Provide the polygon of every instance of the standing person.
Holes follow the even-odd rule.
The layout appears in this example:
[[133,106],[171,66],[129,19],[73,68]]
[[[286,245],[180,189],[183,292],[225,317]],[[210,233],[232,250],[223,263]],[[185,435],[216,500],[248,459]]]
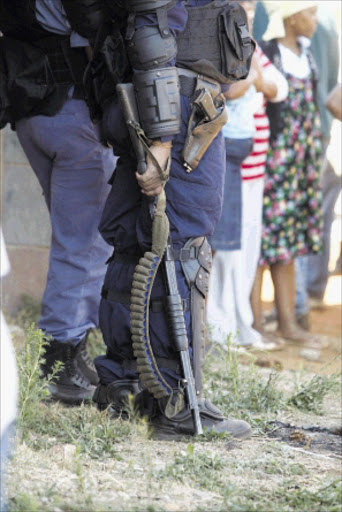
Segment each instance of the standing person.
[[[259,45],[257,45],[255,55],[262,71],[262,85],[259,97],[259,106],[254,114],[255,129],[252,152],[242,164],[241,172],[242,178],[242,203],[243,207],[242,222],[242,252],[241,256],[244,279],[241,293],[245,295],[245,302],[239,316],[241,320],[239,327],[240,332],[246,331],[250,333],[249,339],[255,339],[254,348],[277,349],[281,344],[276,338],[272,338],[273,346],[270,342],[270,333],[256,331],[253,327],[254,321],[250,298],[261,250],[262,220],[263,196],[265,181],[265,171],[270,134],[269,120],[266,111],[267,102],[276,104],[286,100],[288,93],[288,84],[286,79],[265,55]],[[255,2],[243,3],[249,18],[250,27],[254,26]]]
[[[302,255],[319,252],[321,245],[322,218],[320,205],[321,197],[319,182],[321,147],[319,114],[317,104],[317,72],[311,55],[301,36],[312,38],[317,25],[317,2],[269,2],[265,3],[270,17],[268,28],[261,45],[264,52],[284,72],[289,84],[289,98],[278,108],[268,105],[268,112],[271,124],[271,134],[272,142],[267,161],[264,200],[264,223],[262,241],[261,265],[269,265],[275,289],[275,298],[278,314],[278,333],[287,340],[309,346],[316,346],[320,344],[297,324],[295,316],[295,280],[294,259]],[[260,325],[261,319],[255,314],[256,326]],[[260,297],[260,288],[256,294]]]
[[330,142],[333,117],[326,107],[326,101],[329,94],[337,84],[340,64],[339,45],[339,39],[333,14],[325,6],[321,1],[318,10],[318,26],[310,47],[319,71],[318,94],[318,103],[321,120],[322,142],[323,146],[321,179],[323,199],[323,251],[318,254],[310,254],[306,257],[298,259],[296,263],[296,316],[309,326],[309,306],[316,307],[322,307],[329,276],[330,243],[332,226],[336,202],[341,191],[341,177],[337,175],[331,163],[326,155]]
[[65,364],[58,381],[50,387],[52,397],[68,403],[78,403],[85,399],[91,399],[98,380],[95,368],[85,348],[86,337],[89,330],[98,326],[98,311],[101,287],[105,272],[105,262],[109,255],[109,249],[98,232],[98,225],[108,191],[107,183],[114,169],[115,163],[113,152],[101,145],[99,127],[93,125],[84,99],[83,74],[88,62],[86,52],[97,31],[101,10],[91,0],[35,0],[0,1],[0,29],[4,35],[1,39],[1,72],[7,71],[2,79],[0,122],[2,128],[8,121],[16,129],[19,140],[41,186],[50,215],[52,234],[49,267],[39,326],[52,339],[46,350],[44,373],[48,375],[57,359]]
[[[146,148],[146,171],[142,176],[136,172],[137,162],[132,153],[129,135],[117,103],[113,103],[106,116],[106,132],[120,155],[111,192],[106,203],[100,227],[102,235],[115,248],[105,278],[100,309],[100,323],[107,349],[106,354],[94,360],[101,381],[93,398],[100,409],[108,409],[116,418],[122,414],[125,398],[132,393],[157,434],[167,438],[195,433],[188,403],[184,404],[184,382],[172,330],[186,332],[189,339],[198,404],[203,427],[220,432],[229,432],[235,437],[242,439],[250,436],[251,430],[246,422],[224,418],[221,412],[202,396],[202,365],[203,361],[205,300],[211,263],[210,247],[205,237],[211,235],[220,217],[224,170],[224,145],[220,127],[226,118],[225,103],[221,95],[220,82],[228,82],[232,72],[236,79],[247,76],[246,62],[250,63],[253,45],[247,30],[247,20],[238,6],[225,2],[192,1],[185,3],[165,0],[137,2],[133,0],[126,3],[128,25],[124,31],[141,126],[150,140]],[[235,38],[235,50],[242,58],[233,70],[219,49],[221,44],[229,52],[228,34],[218,31],[219,24],[235,26],[232,17],[239,23],[244,45]],[[176,278],[183,311],[179,323],[170,325],[169,320],[174,318],[174,294],[169,295],[163,269],[167,269],[171,261],[175,264]],[[166,212],[169,221],[172,244],[168,241],[166,258],[157,271],[164,245],[159,248],[167,227],[161,205],[165,184]],[[108,2],[114,21],[117,15],[115,2]],[[142,298],[141,306],[135,303],[136,295]],[[151,214],[156,208],[157,212],[152,225]],[[161,231],[156,228],[159,220],[164,227]],[[140,320],[141,311],[145,316]]]
[[[306,257],[296,259],[296,316],[297,320],[303,328],[309,329],[309,306],[316,307],[322,306],[329,275],[328,266],[329,265],[331,229],[334,216],[334,208],[341,189],[341,180],[336,174],[331,163],[326,156],[326,151],[329,145],[332,125],[332,117],[325,105],[327,96],[337,83],[338,73],[340,64],[339,47],[339,39],[333,14],[322,0],[318,7],[318,25],[315,33],[311,41],[310,51],[311,51],[319,71],[319,76],[317,96],[321,121],[322,143],[322,164],[321,179],[323,199],[323,251],[318,254],[311,254]],[[257,40],[262,39],[268,24],[268,15],[264,3],[260,1],[257,3],[255,21],[253,28],[253,35]],[[272,314],[269,319],[274,319]]]

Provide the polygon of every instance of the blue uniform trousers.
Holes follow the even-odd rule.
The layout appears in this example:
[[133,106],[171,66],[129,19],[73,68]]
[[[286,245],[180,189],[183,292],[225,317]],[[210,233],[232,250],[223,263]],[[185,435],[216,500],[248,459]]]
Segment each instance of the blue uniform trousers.
[[101,145],[97,127],[91,122],[88,109],[84,101],[69,99],[58,114],[52,117],[38,116],[21,120],[16,125],[17,133],[21,144],[42,188],[51,219],[52,235],[48,276],[42,303],[42,313],[38,326],[60,342],[71,340],[76,344],[83,338],[88,330],[98,326],[98,312],[101,288],[106,270],[105,263],[111,252],[111,248],[104,242],[98,231],[98,226],[106,198],[110,189],[108,182],[116,165],[112,150]]
[[[170,223],[173,246],[180,249],[189,238],[211,235],[220,217],[221,209],[225,163],[224,139],[221,132],[215,139],[203,157],[198,167],[191,174],[186,173],[183,164],[182,153],[190,111],[189,99],[181,95],[182,117],[181,132],[173,139],[171,174],[165,189],[167,198],[167,213]],[[151,219],[149,211],[149,201],[141,192],[135,177],[136,164],[132,157],[132,150],[127,132],[119,110],[115,109],[106,118],[108,125],[115,127],[114,139],[115,151],[120,155],[115,174],[112,190],[108,197],[100,226],[100,230],[106,241],[115,247],[115,252],[130,254],[148,250],[151,246]],[[107,348],[107,354],[96,359],[95,362],[102,384],[108,384],[118,379],[137,378],[137,372],[122,365],[123,361],[133,359],[130,328],[130,314],[129,305],[102,298],[100,309],[100,325]],[[176,358],[165,312],[150,314],[150,334],[152,347],[155,357]],[[109,264],[105,280],[105,288],[114,290],[119,293],[130,293],[135,264],[112,260]],[[185,299],[189,299],[189,290],[179,262],[175,261],[180,296]],[[164,280],[161,269],[157,276],[151,299],[164,297],[166,293]],[[176,385],[177,377],[172,370],[160,368],[161,372],[170,385]],[[185,318],[191,344],[190,323],[190,311],[186,311]]]

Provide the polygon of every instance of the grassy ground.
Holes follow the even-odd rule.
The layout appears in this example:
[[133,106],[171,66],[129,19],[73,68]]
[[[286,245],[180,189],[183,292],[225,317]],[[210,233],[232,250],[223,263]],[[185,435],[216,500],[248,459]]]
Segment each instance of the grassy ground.
[[[335,405],[341,401],[340,374],[325,371],[314,374],[258,368],[254,356],[244,358],[243,365],[237,354],[229,349],[211,352],[207,358],[205,373],[206,395],[228,415],[249,420],[255,430],[252,439],[241,443],[235,442],[227,436],[214,436],[207,433],[203,438],[186,439],[182,442],[163,442],[153,440],[147,423],[131,411],[131,421],[111,420],[92,405],[68,407],[48,401],[46,387],[39,377],[39,359],[43,353],[42,333],[29,327],[21,338],[17,333],[18,361],[20,368],[20,406],[15,454],[9,466],[8,494],[10,511],[87,511],[91,512],[114,511],[185,511],[340,512],[341,508],[341,453],[338,449],[319,445],[311,446],[309,436],[298,435],[289,444],[269,437],[275,420],[296,425],[301,433],[300,426],[313,425],[336,429],[340,425],[341,417]],[[92,349],[95,354],[102,350],[100,335],[92,336]],[[27,325],[34,312],[34,307],[30,314],[22,314],[21,325]]]

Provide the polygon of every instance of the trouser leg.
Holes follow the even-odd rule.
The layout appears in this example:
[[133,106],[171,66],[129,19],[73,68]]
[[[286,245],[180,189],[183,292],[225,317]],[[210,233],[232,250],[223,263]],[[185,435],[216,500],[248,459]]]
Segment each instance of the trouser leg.
[[48,278],[42,302],[42,313],[39,326],[56,340],[63,342],[70,340],[77,344],[89,329],[98,326],[98,307],[100,299],[100,291],[105,272],[105,262],[112,250],[102,239],[98,231],[98,225],[106,197],[109,190],[107,183],[114,169],[115,161],[111,151],[101,146],[96,128],[91,123],[85,102],[77,100],[68,100],[59,114],[51,118],[40,116],[18,122],[18,134],[28,158],[42,186],[50,212],[52,232]]

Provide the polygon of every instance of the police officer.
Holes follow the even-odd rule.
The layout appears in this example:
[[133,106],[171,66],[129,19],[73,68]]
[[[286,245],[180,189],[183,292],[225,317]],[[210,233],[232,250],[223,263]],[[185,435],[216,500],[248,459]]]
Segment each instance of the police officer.
[[101,11],[94,0],[0,0],[0,29],[4,35],[0,40],[1,70],[7,74],[0,83],[8,85],[1,90],[0,127],[9,122],[15,127],[20,142],[41,186],[50,215],[52,232],[49,267],[39,326],[49,337],[43,373],[48,374],[57,360],[65,363],[57,382],[49,387],[54,398],[70,403],[78,403],[92,397],[98,378],[94,365],[85,348],[86,337],[89,330],[98,326],[98,311],[100,292],[105,270],[105,262],[109,255],[108,247],[99,234],[98,225],[109,188],[107,183],[116,165],[112,150],[101,145],[98,127],[91,122],[82,84],[84,71],[88,63],[87,53],[101,21]]
[[[137,128],[127,117],[125,111],[136,110],[127,100],[126,109],[114,99],[104,107],[104,131],[119,157],[111,191],[108,197],[100,225],[102,236],[114,249],[105,277],[100,308],[100,325],[107,348],[106,354],[97,358],[95,363],[100,379],[94,398],[100,409],[108,409],[114,417],[125,413],[124,404],[130,392],[135,395],[137,405],[149,418],[158,436],[164,437],[195,434],[195,427],[184,392],[184,377],[169,321],[173,314],[172,305],[168,299],[168,284],[164,270],[171,259],[174,265],[191,355],[197,398],[202,426],[240,438],[250,437],[251,429],[246,422],[224,418],[221,412],[202,396],[202,370],[204,346],[204,310],[211,260],[210,247],[205,237],[212,234],[220,216],[225,162],[224,144],[219,125],[226,119],[222,104],[220,83],[241,78],[248,73],[240,65],[248,66],[252,52],[252,44],[246,29],[246,20],[238,6],[229,7],[230,2],[150,0],[130,0],[125,2],[126,22],[124,29],[118,28],[117,15],[120,6],[113,0],[106,0],[108,11],[106,18],[113,17],[115,28],[115,46],[122,48],[124,42],[132,75],[121,69],[123,81],[133,81],[141,138],[145,141],[146,169],[143,174],[137,173],[137,159],[134,154],[130,137]],[[158,257],[146,268],[148,257],[140,258],[157,245],[164,232],[155,231],[154,219],[159,215],[159,200],[165,187],[166,213],[169,221],[172,246],[168,245],[166,263],[162,262],[156,271]],[[232,35],[241,43],[237,49],[241,58],[232,66],[224,60],[226,55],[230,58],[228,37],[224,32],[234,14],[238,22],[229,24],[238,32]],[[143,302],[133,307],[133,295],[147,275],[146,290],[142,295]],[[145,316],[141,322],[134,314],[141,310]]]

